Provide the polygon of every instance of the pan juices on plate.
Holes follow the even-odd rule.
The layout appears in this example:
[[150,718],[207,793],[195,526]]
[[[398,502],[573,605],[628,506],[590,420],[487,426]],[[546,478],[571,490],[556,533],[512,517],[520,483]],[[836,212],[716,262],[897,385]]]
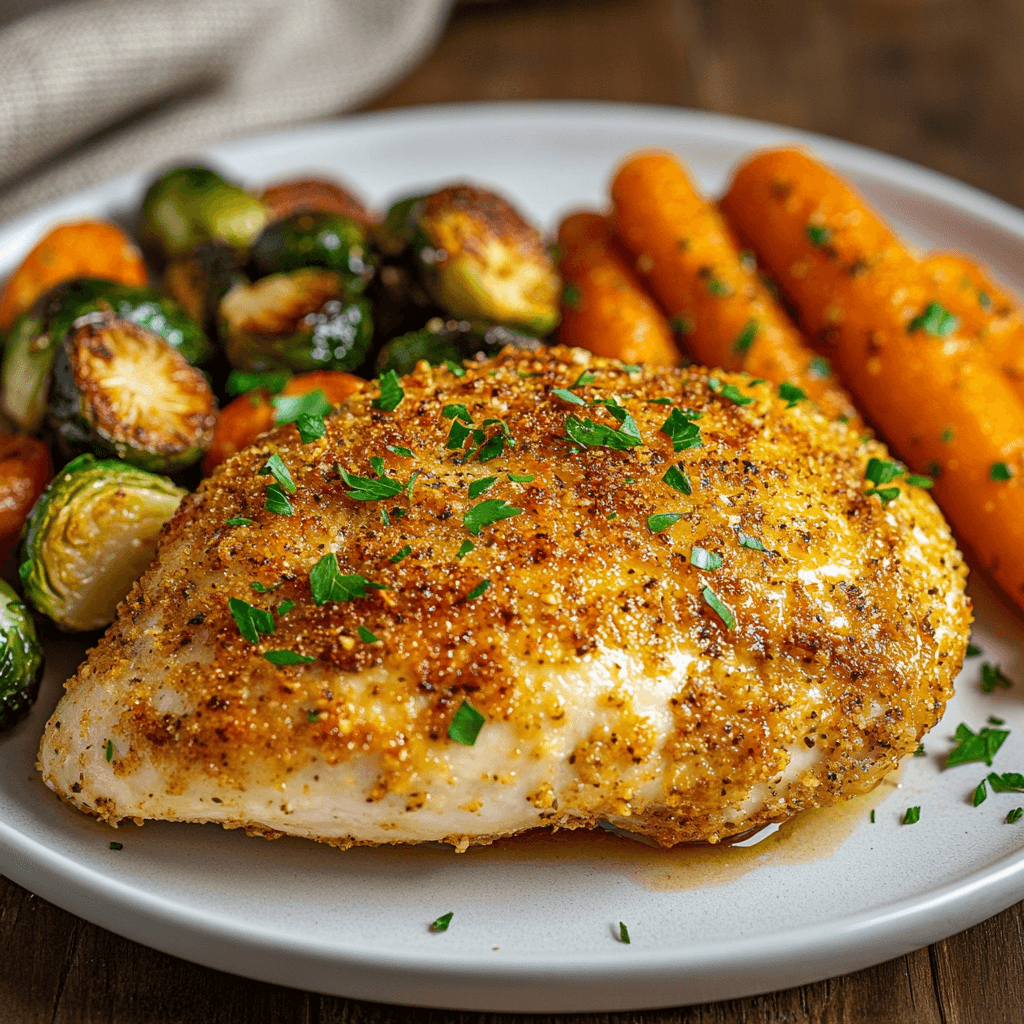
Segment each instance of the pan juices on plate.
[[299,835],[341,846],[443,840],[461,849],[538,826],[589,827],[603,820],[663,843],[717,841],[871,789],[939,720],[965,652],[971,615],[962,560],[938,508],[878,443],[820,415],[808,402],[741,373],[629,365],[557,347],[537,353],[507,350],[493,360],[392,374],[350,398],[322,427],[286,425],[230,459],[185,500],[162,535],[156,560],[119,608],[118,618],[67,686],[40,745],[40,766],[47,785],[85,812],[114,824],[121,818],[217,822],[268,836]]

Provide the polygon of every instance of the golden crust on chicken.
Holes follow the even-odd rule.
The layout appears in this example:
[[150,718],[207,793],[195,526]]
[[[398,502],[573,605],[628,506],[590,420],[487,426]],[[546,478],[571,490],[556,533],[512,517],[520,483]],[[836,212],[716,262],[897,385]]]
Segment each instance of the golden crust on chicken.
[[660,367],[635,368],[568,348],[532,354],[510,351],[460,372],[423,364],[401,382],[402,398],[371,385],[327,421],[326,435],[303,444],[295,425],[281,427],[226,463],[183,503],[162,537],[156,561],[120,606],[119,617],[70,682],[40,745],[46,783],[79,808],[115,824],[120,818],[212,821],[269,835],[294,834],[342,845],[444,840],[461,848],[542,825],[575,828],[606,821],[664,844],[720,840],[868,790],[912,751],[941,715],[965,651],[971,616],[963,563],[942,516],[926,492],[900,477],[879,489],[864,477],[870,459],[887,460],[885,449],[746,375]]

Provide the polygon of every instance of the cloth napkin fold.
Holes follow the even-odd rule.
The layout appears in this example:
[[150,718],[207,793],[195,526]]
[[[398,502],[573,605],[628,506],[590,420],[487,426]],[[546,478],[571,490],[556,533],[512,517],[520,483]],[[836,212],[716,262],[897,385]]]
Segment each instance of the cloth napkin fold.
[[153,169],[191,157],[213,142],[336,114],[363,102],[408,71],[439,35],[453,0],[85,0],[24,18],[0,32],[0,67],[4,67],[4,85],[0,93],[0,222],[47,201],[131,169]]

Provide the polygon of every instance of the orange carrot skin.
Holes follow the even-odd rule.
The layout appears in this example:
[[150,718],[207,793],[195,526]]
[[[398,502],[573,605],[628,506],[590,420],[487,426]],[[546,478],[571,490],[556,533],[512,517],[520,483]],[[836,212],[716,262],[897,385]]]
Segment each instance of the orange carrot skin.
[[637,259],[637,266],[670,316],[687,323],[686,345],[695,358],[706,365],[744,371],[776,383],[789,382],[804,391],[828,417],[860,422],[852,403],[758,278],[755,267],[746,264],[720,212],[699,195],[678,160],[669,153],[651,152],[635,155],[618,169],[611,186],[616,232]]
[[[759,154],[740,168],[722,203],[796,305],[805,327],[827,334],[836,347],[843,379],[893,449],[914,471],[936,476],[935,495],[963,543],[1016,603],[1024,608],[1024,406],[1001,373],[987,362],[974,344],[943,325],[937,294],[918,263],[889,228],[842,179],[800,151],[786,150]],[[922,324],[922,314],[935,303],[939,313],[930,330]]]
[[0,435],[0,574],[9,579],[17,579],[17,548],[23,525],[36,501],[53,476],[53,467],[48,447],[40,440],[29,435],[19,433]]
[[558,242],[561,253],[560,266],[564,283],[559,338],[561,343],[584,348],[600,356],[619,359],[628,364],[679,365],[682,360],[667,319],[613,246],[605,217],[593,212],[577,212],[566,217],[559,226]]
[[29,308],[37,298],[54,285],[82,276],[98,278],[128,285],[145,285],[148,280],[148,273],[141,253],[131,240],[114,224],[103,221],[83,221],[59,225],[44,235],[6,282],[0,295],[0,329],[9,329],[15,319]]
[[[255,441],[274,426],[275,412],[270,392],[265,389],[255,389],[236,398],[220,410],[211,445],[204,456],[202,467],[203,474],[208,475],[220,464]],[[282,390],[282,395],[298,395],[320,390],[331,405],[336,406],[360,389],[366,383],[362,379],[344,372],[323,370],[300,374],[291,378]]]
[[1024,314],[1016,299],[998,286],[981,266],[959,253],[942,252],[929,254],[922,262],[922,267],[939,300],[960,322],[960,333],[980,346],[990,362],[1003,372],[1020,397],[1024,401]]

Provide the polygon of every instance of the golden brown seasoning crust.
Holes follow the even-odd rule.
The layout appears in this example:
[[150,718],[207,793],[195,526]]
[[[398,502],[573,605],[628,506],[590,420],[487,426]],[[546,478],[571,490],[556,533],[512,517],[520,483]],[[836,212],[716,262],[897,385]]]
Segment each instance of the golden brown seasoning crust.
[[[532,354],[511,351],[456,375],[424,364],[401,382],[406,397],[393,412],[370,408],[376,387],[350,398],[318,441],[302,446],[294,425],[281,428],[230,460],[188,497],[164,532],[157,561],[124,602],[115,622],[69,687],[42,743],[41,760],[48,782],[83,808],[113,821],[122,816],[216,820],[262,832],[292,832],[343,844],[436,838],[463,846],[542,823],[573,827],[606,818],[665,843],[724,837],[872,787],[940,717],[963,657],[970,618],[962,560],[928,494],[906,485],[888,506],[865,494],[864,465],[886,451],[800,404],[794,409],[742,374],[719,374],[712,386],[737,385],[748,406],[712,392],[705,369],[633,368],[566,348]],[[615,399],[633,418],[644,443],[624,450],[575,444],[565,437],[568,416],[618,427],[605,406],[581,407],[553,393],[558,387],[589,401]],[[384,586],[352,600],[314,604],[308,576],[320,558],[334,552],[341,571]],[[458,405],[487,436],[507,435],[503,453],[484,464],[446,446]],[[294,601],[258,646],[244,639],[227,603],[232,597],[270,611]],[[265,510],[268,476],[258,472],[277,453],[295,482],[292,517]],[[385,501],[354,501],[340,471],[375,479],[373,458],[403,490]],[[446,736],[452,717],[466,699],[487,719],[475,747],[461,747]],[[696,414],[702,446],[676,452],[663,427],[673,408]],[[520,512],[471,533],[463,518],[475,505],[497,499]],[[309,665],[277,666],[260,655],[284,649],[315,659]],[[690,562],[695,546],[721,557],[721,567],[703,570]],[[689,478],[689,497],[662,481],[674,464]],[[96,753],[101,731],[117,739],[109,766]],[[651,532],[649,517],[665,512],[681,516],[663,532]],[[280,794],[261,812],[245,802],[263,792]],[[717,598],[736,616],[731,629],[711,605]],[[494,477],[487,489],[470,499],[469,485]]]

